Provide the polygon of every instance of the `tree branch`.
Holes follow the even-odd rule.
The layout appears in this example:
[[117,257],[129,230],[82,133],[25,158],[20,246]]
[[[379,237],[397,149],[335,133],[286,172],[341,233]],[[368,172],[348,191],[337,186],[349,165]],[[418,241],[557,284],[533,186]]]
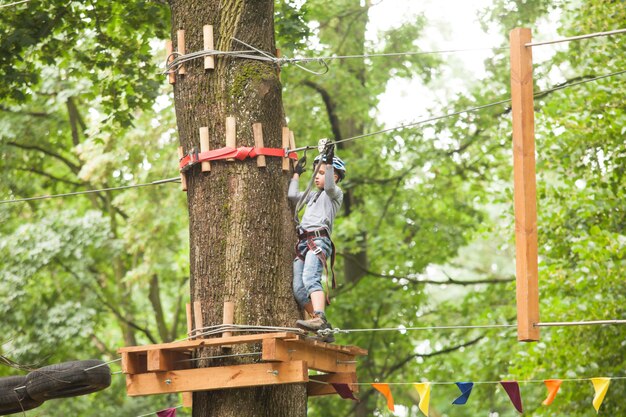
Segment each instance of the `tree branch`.
[[33,168],[26,168],[16,167],[18,168],[13,168],[18,171],[30,172],[38,175],[43,176],[55,181],[65,183],[76,186],[80,186],[83,184],[55,176],[44,171]]
[[80,172],[80,167],[61,155],[36,145],[26,145],[11,141],[6,143],[8,145],[22,149],[29,150],[36,150],[41,152],[47,155],[57,159],[62,162],[66,165],[75,173]]
[[157,275],[153,274],[149,284],[149,299],[152,306],[156,321],[159,334],[162,340],[166,343],[168,336],[168,330],[165,321],[160,296],[159,280]]
[[341,140],[342,136],[338,117],[336,113],[336,104],[335,104],[327,90],[320,85],[310,80],[306,80],[301,83],[313,89],[319,93],[325,105],[331,127],[335,140]]
[[458,285],[465,286],[483,284],[497,284],[515,281],[515,278],[498,278],[474,280],[470,280],[466,281],[453,279],[444,271],[444,273],[447,277],[447,280],[442,281],[438,280],[422,279],[418,279],[405,276],[389,275],[383,274],[379,272],[371,271],[361,264],[360,265],[352,255],[344,252],[337,252],[338,255],[345,258],[349,258],[361,269],[367,274],[374,277],[389,279],[405,280],[414,285],[423,285],[427,284],[438,285]]

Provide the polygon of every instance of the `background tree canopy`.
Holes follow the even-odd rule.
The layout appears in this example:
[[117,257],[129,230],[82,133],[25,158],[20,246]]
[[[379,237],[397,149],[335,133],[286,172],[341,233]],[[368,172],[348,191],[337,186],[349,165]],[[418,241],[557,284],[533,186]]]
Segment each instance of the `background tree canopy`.
[[[348,163],[344,205],[334,233],[339,252],[340,287],[328,312],[334,325],[343,329],[515,323],[514,242],[510,108],[505,104],[419,126],[342,143],[337,153]],[[133,0],[74,2],[32,1],[0,10],[0,200],[144,183],[176,176],[176,129],[170,88],[162,74],[162,40],[169,36],[169,9],[162,3]],[[0,334],[0,355],[26,367],[86,358],[116,359],[119,346],[175,340],[185,336],[184,304],[188,299],[188,227],[184,195],[174,183],[87,195],[0,205]],[[541,94],[535,100],[539,229],[541,321],[624,319],[626,252],[624,197],[626,110],[624,74]],[[360,345],[371,352],[359,365],[359,381],[380,382],[533,380],[624,376],[626,331],[618,326],[542,328],[542,341],[530,345],[517,342],[514,328],[338,334],[336,343]],[[459,92],[447,89],[451,77],[462,71],[450,56],[430,54],[330,61],[329,73],[320,77],[288,65],[281,72],[286,117],[300,147],[326,137],[344,139],[390,127],[378,109],[381,94],[396,80],[411,79],[449,99],[427,106],[437,116],[509,98],[508,50],[494,49],[481,80],[464,73],[467,88]],[[350,0],[329,1],[276,2],[277,44],[284,56],[356,55],[419,50],[430,16],[407,16],[407,21],[374,36],[366,36],[371,15],[393,3]],[[499,1],[480,13],[480,21],[506,49],[511,28],[531,27],[535,39],[547,39],[540,29],[549,27],[563,37],[617,29],[626,21],[622,2],[603,0],[563,2],[545,0]],[[536,92],[622,70],[625,65],[626,37],[619,35],[543,47],[553,52],[535,65]],[[180,403],[174,395],[127,399],[123,377],[114,375],[112,388],[96,394],[47,403],[25,415],[76,416],[105,415],[135,416]],[[466,407],[450,405],[459,391],[452,385],[434,385],[430,415],[517,415],[505,394],[497,384],[476,385]],[[551,407],[540,406],[546,392],[542,384],[521,385],[526,415],[592,416],[593,389],[589,381],[565,382]],[[330,397],[308,401],[311,416],[388,415],[383,397],[364,384],[358,404]],[[410,384],[392,387],[399,414],[418,417],[417,394]],[[626,384],[615,379],[600,410],[611,415],[623,415]],[[23,374],[25,370],[3,365],[0,376]]]

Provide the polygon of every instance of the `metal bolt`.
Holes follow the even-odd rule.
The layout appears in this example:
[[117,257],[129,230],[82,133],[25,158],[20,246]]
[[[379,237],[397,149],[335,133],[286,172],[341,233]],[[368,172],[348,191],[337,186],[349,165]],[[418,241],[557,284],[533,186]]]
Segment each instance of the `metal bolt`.
[[171,380],[171,379],[167,379],[166,378],[165,383],[169,385],[169,383],[170,385],[172,381]]
[[279,372],[278,370],[269,370],[266,372],[273,374],[274,376],[278,376]]

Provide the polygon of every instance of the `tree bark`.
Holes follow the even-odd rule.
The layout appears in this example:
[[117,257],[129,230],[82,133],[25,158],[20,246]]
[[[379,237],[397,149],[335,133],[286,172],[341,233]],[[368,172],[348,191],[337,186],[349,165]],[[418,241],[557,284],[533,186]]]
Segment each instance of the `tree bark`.
[[[227,162],[221,161],[211,162],[211,173],[202,173],[198,166],[187,173],[190,228],[190,272],[191,300],[201,302],[204,326],[221,324],[224,301],[235,302],[235,324],[278,326],[293,326],[299,314],[291,289],[293,252],[292,247],[296,237],[290,208],[286,197],[289,173],[282,173],[280,158],[267,157],[267,168],[257,168],[255,160]],[[265,147],[281,148],[284,121],[280,83],[276,66],[270,63],[240,58],[217,57],[214,70],[203,70],[203,58],[185,63],[186,75],[177,75],[174,87],[174,98],[180,143],[186,152],[199,145],[199,127],[208,126],[211,150],[225,146],[225,117],[234,115],[237,125],[237,146],[254,146],[252,123],[262,123]],[[202,25],[212,24],[214,28],[215,49],[224,51],[248,49],[231,38],[236,38],[265,51],[275,51],[272,0],[170,0],[172,15],[172,38],[176,46],[176,31],[184,28],[187,53],[203,50]],[[298,417],[306,415],[306,393],[304,384],[280,385],[194,393],[193,416],[277,416]],[[251,362],[259,359],[251,356],[228,359],[205,359],[202,364],[212,366]],[[246,346],[235,346],[232,353],[243,353]],[[217,352],[203,352],[204,358]]]

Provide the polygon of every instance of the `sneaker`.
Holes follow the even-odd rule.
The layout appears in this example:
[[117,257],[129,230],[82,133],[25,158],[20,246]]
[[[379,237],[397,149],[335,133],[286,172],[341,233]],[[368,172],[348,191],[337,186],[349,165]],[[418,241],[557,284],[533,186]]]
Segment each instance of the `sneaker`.
[[319,317],[315,317],[307,320],[297,320],[296,323],[297,326],[305,330],[315,332],[322,329],[328,328],[328,322],[323,318]]

